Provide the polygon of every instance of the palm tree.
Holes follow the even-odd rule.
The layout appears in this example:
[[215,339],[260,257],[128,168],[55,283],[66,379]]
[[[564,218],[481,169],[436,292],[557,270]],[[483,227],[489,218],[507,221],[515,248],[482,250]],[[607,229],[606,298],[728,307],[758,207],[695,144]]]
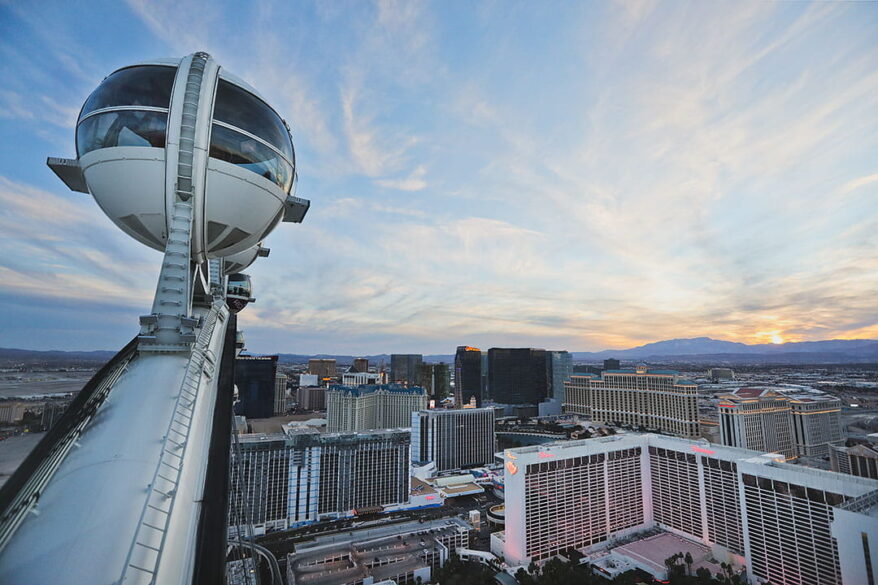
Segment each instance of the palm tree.
[[710,572],[707,568],[703,567],[699,567],[696,572],[697,581],[699,585],[708,585],[713,582],[713,579]]

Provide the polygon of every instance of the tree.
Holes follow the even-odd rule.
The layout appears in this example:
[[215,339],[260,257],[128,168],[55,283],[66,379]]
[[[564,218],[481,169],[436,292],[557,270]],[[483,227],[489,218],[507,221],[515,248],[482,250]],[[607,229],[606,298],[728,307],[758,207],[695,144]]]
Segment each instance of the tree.
[[524,568],[521,568],[516,572],[515,577],[520,585],[535,585],[536,581],[534,579]]
[[713,579],[708,569],[704,567],[699,567],[696,572],[697,581],[698,585],[708,585],[712,583]]
[[667,569],[667,574],[668,580],[672,580],[676,577],[684,577],[684,571],[682,566],[677,563],[685,556],[680,552],[668,557],[664,562]]
[[687,575],[691,575],[691,569],[693,562],[693,558],[690,553],[691,552],[686,552],[684,559],[687,566]]

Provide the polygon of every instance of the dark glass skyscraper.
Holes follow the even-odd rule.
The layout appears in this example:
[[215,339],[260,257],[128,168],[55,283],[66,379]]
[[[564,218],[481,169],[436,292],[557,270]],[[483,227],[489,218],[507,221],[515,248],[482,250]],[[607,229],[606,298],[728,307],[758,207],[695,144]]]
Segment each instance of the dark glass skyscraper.
[[460,407],[469,403],[472,397],[476,397],[476,403],[480,408],[483,399],[482,388],[482,353],[479,349],[468,346],[458,346],[455,357],[455,406]]
[[274,416],[274,403],[278,355],[260,356],[241,355],[235,361],[235,384],[238,389],[240,402],[236,408],[236,413],[249,418],[269,418]]
[[495,402],[503,404],[538,404],[548,396],[548,380],[547,353],[544,349],[524,348],[491,348],[488,352],[489,386],[491,397]]
[[620,370],[620,360],[613,358],[608,358],[603,361],[603,370]]
[[391,354],[391,383],[398,383],[413,386],[420,384],[419,375],[422,362],[422,354]]
[[450,374],[448,364],[439,362],[441,363],[429,363],[421,364],[419,376],[419,385],[425,389],[429,399],[439,401],[449,396],[450,386]]
[[548,378],[549,384],[548,391],[549,397],[553,398],[563,405],[565,400],[564,383],[569,380],[572,374],[572,355],[567,351],[548,351],[547,356]]

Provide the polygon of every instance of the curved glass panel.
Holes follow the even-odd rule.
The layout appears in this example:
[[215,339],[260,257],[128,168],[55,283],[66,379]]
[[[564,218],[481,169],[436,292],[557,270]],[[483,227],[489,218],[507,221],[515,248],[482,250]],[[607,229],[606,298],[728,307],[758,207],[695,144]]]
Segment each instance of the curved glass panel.
[[138,146],[164,148],[166,136],[167,114],[158,112],[134,111],[127,110],[107,112],[90,117],[79,124],[76,135],[76,143],[78,156],[97,149],[121,146]]
[[233,130],[214,124],[212,128],[209,153],[210,157],[237,165],[252,171],[270,180],[276,184],[287,194],[290,190],[293,178],[293,168],[278,153],[256,140]]
[[107,77],[89,97],[83,106],[80,117],[99,109],[116,106],[147,106],[169,108],[173,84],[176,73],[176,67],[160,66],[137,66],[120,70]]
[[263,139],[274,146],[288,157],[290,162],[295,163],[293,145],[289,134],[282,120],[275,111],[264,102],[249,92],[223,79],[219,78],[214,109],[214,119],[237,127]]
[[251,281],[248,275],[237,273],[229,276],[227,287],[227,296],[240,297],[248,299],[252,296],[252,286]]

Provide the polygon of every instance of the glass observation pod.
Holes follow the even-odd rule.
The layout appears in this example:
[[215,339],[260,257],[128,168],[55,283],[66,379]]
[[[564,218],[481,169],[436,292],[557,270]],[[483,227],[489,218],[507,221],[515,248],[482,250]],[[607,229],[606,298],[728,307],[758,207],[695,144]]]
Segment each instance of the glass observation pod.
[[229,275],[240,272],[248,267],[259,257],[269,257],[270,249],[262,247],[261,243],[242,252],[225,257],[223,261],[223,273]]
[[237,313],[247,306],[248,303],[253,301],[252,294],[252,284],[249,275],[241,273],[229,275],[228,280],[226,293],[226,301],[229,308],[233,313]]
[[[190,164],[194,196],[192,251],[196,260],[229,256],[253,249],[283,220],[301,221],[308,203],[294,197],[296,181],[295,153],[289,130],[283,119],[249,86],[223,70],[209,57],[201,75],[199,92],[192,92],[192,55],[179,61],[158,62],[127,67],[110,74],[87,99],[77,121],[76,146],[79,167],[88,190],[112,220],[132,237],[156,249],[164,250],[175,192],[179,184],[178,168]],[[183,111],[197,111],[194,144],[187,153],[185,138],[181,139]],[[289,212],[298,204],[298,214]]]

